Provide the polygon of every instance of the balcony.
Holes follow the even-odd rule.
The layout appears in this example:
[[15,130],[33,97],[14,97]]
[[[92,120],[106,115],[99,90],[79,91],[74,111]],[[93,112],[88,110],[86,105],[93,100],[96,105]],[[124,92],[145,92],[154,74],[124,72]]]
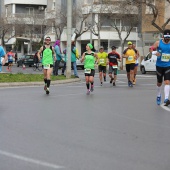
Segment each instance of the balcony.
[[[95,14],[105,13],[120,14],[138,14],[138,7],[133,5],[134,6],[130,5],[126,5],[126,8],[124,8],[123,13],[120,7],[120,5],[114,4],[110,5],[106,4],[93,4],[92,6],[90,4],[88,5],[87,5],[83,7],[82,8],[82,13],[84,14],[95,13],[93,14],[97,13]],[[92,11],[91,8],[91,7],[92,7]]]
[[24,4],[37,5],[47,5],[47,0],[35,0],[37,1],[33,0],[23,0],[25,1],[17,0],[5,0],[4,4],[6,5],[11,4]]
[[45,20],[45,15],[43,14],[35,14],[31,15],[26,13],[14,13],[16,14],[12,14],[12,15],[7,17],[8,24],[9,23],[15,23],[13,22],[21,23],[30,24],[43,25],[41,24],[46,22],[44,22]]

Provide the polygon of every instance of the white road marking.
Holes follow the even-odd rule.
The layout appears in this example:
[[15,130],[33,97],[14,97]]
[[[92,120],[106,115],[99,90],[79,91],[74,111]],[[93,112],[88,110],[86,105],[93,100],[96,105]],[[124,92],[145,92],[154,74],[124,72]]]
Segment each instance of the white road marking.
[[22,156],[11,153],[4,151],[0,150],[0,155],[1,155],[12,158],[16,159],[30,163],[35,164],[46,167],[54,169],[60,169],[65,167],[61,166],[60,166],[53,164],[38,160],[29,158]]
[[170,108],[168,106],[164,106],[164,103],[160,105],[163,109],[170,112]]

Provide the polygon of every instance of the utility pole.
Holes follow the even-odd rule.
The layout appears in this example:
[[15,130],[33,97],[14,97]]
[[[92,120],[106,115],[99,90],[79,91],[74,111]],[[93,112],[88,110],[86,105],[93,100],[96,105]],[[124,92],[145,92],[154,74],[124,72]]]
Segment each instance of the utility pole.
[[90,36],[90,42],[92,45],[92,34],[93,20],[93,0],[92,0],[91,5],[91,23]]
[[66,78],[71,78],[71,41],[72,25],[72,0],[67,0],[67,61],[65,62],[67,62],[66,66],[67,64],[66,71]]

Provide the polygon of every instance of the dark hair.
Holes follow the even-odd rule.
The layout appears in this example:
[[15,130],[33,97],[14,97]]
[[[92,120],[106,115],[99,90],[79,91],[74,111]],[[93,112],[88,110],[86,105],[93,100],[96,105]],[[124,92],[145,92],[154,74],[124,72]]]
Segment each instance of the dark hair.
[[112,46],[111,48],[112,50],[118,48],[116,46]]
[[52,39],[48,36],[44,39],[50,39],[50,40]]
[[71,45],[75,46],[75,41],[73,41],[72,40]]

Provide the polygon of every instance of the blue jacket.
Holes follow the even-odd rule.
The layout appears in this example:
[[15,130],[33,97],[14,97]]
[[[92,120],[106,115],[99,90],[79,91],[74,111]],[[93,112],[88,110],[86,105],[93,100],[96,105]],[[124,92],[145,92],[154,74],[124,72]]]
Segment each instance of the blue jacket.
[[60,49],[58,45],[56,45],[55,48],[56,58],[58,61],[62,60],[62,56],[63,56],[60,51]]

